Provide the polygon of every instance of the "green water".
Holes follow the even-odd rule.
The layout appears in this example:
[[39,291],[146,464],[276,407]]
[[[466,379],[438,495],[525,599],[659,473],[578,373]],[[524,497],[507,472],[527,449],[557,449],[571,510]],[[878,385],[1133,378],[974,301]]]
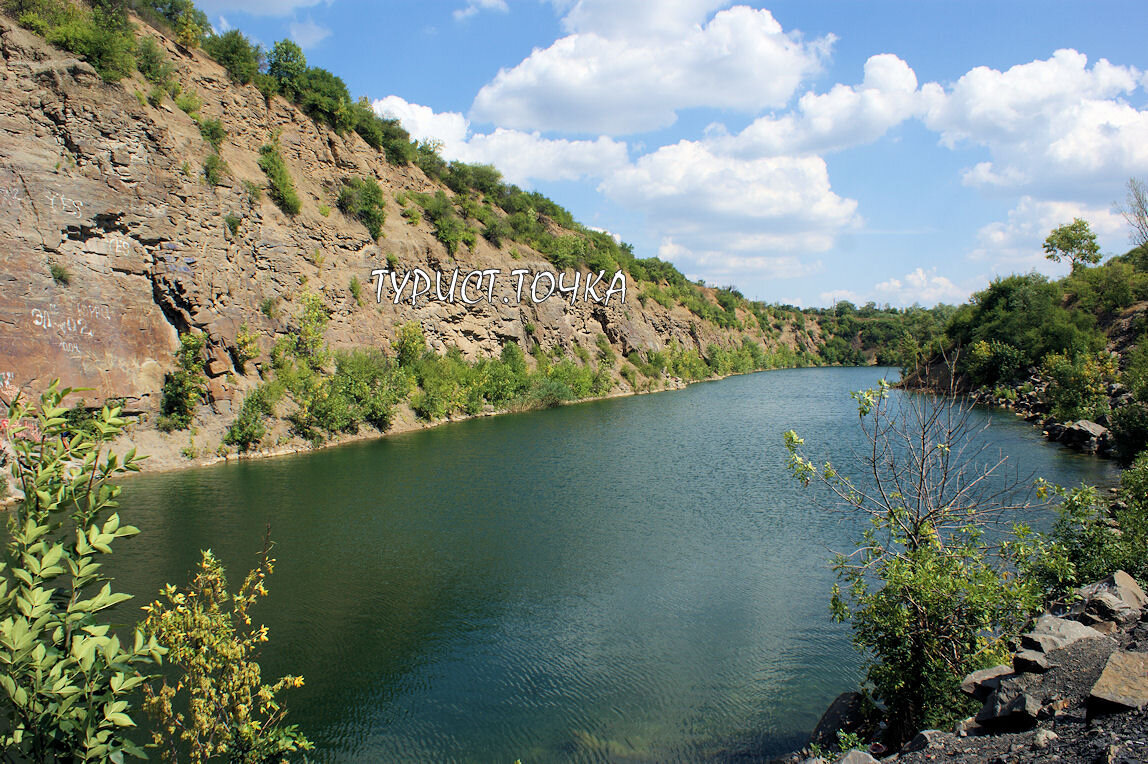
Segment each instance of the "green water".
[[[889,370],[868,368],[773,371],[692,386],[685,390],[465,422],[310,454],[134,478],[124,488],[124,512],[144,533],[117,545],[112,571],[140,605],[166,581],[184,583],[202,548],[211,547],[238,580],[253,563],[269,523],[279,563],[260,613],[272,632],[263,660],[266,676],[301,672],[307,685],[283,697],[323,761],[750,761],[800,746],[831,698],[858,682],[861,666],[845,628],[828,620],[829,549],[845,549],[856,526],[836,514],[817,511],[785,472],[781,432],[794,427],[814,450],[844,461],[857,441],[856,414],[847,392],[873,383]],[[988,434],[1023,469],[1064,484],[1115,481],[1113,466],[1047,445],[1032,428],[1008,415],[993,415]]]

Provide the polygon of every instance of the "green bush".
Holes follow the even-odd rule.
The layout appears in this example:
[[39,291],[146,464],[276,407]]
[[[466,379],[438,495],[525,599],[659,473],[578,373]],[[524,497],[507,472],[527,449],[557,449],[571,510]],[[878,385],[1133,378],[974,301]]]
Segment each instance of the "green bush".
[[167,59],[161,48],[151,36],[143,36],[139,40],[136,50],[136,66],[146,80],[156,85],[167,87],[175,74],[175,68]]
[[260,386],[245,397],[238,416],[228,429],[223,440],[225,444],[236,446],[240,452],[246,452],[259,445],[267,433],[264,420],[274,415],[274,399],[266,386]]
[[202,106],[202,101],[196,91],[186,91],[175,97],[175,102],[178,108],[179,108],[193,118],[198,120],[198,113]]
[[296,339],[295,350],[297,357],[308,361],[316,369],[326,363],[327,357],[323,339],[329,316],[327,309],[321,297],[313,293],[305,293],[301,299],[302,309],[299,318],[299,329]]
[[74,53],[92,65],[105,81],[115,82],[130,75],[136,69],[135,56],[136,45],[133,31],[122,6],[117,8],[112,4],[98,4],[90,10],[84,6],[53,0],[40,0],[37,9],[28,13],[21,12],[19,2],[8,2],[5,7],[14,11],[23,24],[44,35],[48,42]]
[[1141,335],[1132,349],[1124,353],[1122,359],[1124,369],[1120,379],[1137,401],[1148,402],[1148,340],[1148,335]]
[[1051,283],[1043,276],[1033,273],[1026,275],[1015,275],[993,281],[988,288],[975,294],[971,302],[960,307],[953,316],[946,330],[948,337],[960,347],[970,348],[979,341],[1005,343],[1020,352],[1016,364],[1021,368],[1037,365],[1049,353],[1056,352],[1072,356],[1100,350],[1105,344],[1104,336],[1097,330],[1095,317],[1082,311],[1073,311],[1063,306],[1063,290],[1059,284]]
[[338,198],[338,207],[344,214],[357,219],[365,225],[374,240],[382,235],[382,227],[385,220],[385,204],[383,193],[376,180],[370,179],[351,178],[345,181]]
[[1051,542],[1025,561],[1024,572],[1054,594],[1066,595],[1077,587],[1097,581],[1118,570],[1124,570],[1144,585],[1148,585],[1148,455],[1142,454],[1121,474],[1121,487],[1116,501],[1108,506],[1095,487],[1085,486],[1069,491],[1058,489],[1063,501],[1057,509],[1058,518],[1051,535]]
[[269,104],[272,98],[279,93],[279,88],[278,81],[266,73],[258,72],[254,76],[252,83],[260,92],[264,97],[265,101]]
[[64,265],[57,263],[49,263],[49,272],[55,283],[60,286],[69,286],[71,279],[71,273]]
[[307,70],[307,64],[305,56],[301,48],[295,43],[289,40],[282,40],[274,44],[267,58],[268,67],[267,74],[277,82],[279,91],[292,100],[296,100],[300,93],[302,82]]
[[463,241],[464,232],[467,230],[465,224],[455,211],[454,206],[442,190],[438,190],[433,196],[422,194],[411,193],[411,198],[423,208],[428,219],[434,227],[436,236],[446,248],[448,253],[453,256],[456,252],[459,244]]
[[1138,401],[1116,409],[1110,414],[1110,428],[1117,456],[1121,463],[1127,465],[1148,448],[1148,404]]
[[160,407],[161,415],[157,423],[158,428],[166,432],[185,429],[190,425],[196,407],[202,399],[206,391],[206,380],[203,373],[204,362],[202,356],[205,345],[205,335],[188,332],[180,335],[180,347],[176,354],[176,368],[165,376]]
[[426,349],[425,337],[418,323],[412,321],[399,326],[396,338],[392,344],[398,364],[404,368],[412,368],[422,357]]
[[221,120],[212,118],[199,121],[199,130],[202,137],[211,145],[215,152],[219,152],[223,142],[227,138],[227,133],[223,126]]
[[[1013,485],[1001,484],[1002,471],[979,460],[978,430],[969,418],[969,409],[953,397],[904,396],[891,403],[886,382],[878,388],[854,393],[866,444],[859,461],[867,485],[858,487],[832,463],[806,457],[802,441],[793,430],[784,434],[791,473],[805,486],[815,482],[842,501],[841,511],[868,521],[856,539],[854,552],[836,554],[833,566],[839,579],[832,589],[831,611],[835,620],[851,623],[854,644],[867,655],[866,677],[884,706],[890,739],[899,744],[924,728],[940,729],[969,714],[978,705],[959,691],[962,678],[972,671],[1002,662],[1009,655],[1009,644],[1042,603],[1042,590],[1033,580],[1013,575],[1016,559],[983,536],[1011,502]],[[913,446],[922,443],[933,444],[923,452]]]
[[359,422],[365,422],[381,432],[389,429],[393,419],[394,408],[408,395],[410,382],[408,376],[376,349],[339,352],[336,357],[336,369],[331,385],[334,395],[346,399],[352,425],[356,429]]
[[242,181],[242,185],[247,196],[248,206],[255,207],[253,206],[262,200],[262,188],[253,182],[246,179]]
[[225,223],[232,236],[236,235],[238,232],[243,219],[233,213],[228,213],[224,218]]
[[557,407],[572,397],[572,392],[566,384],[557,379],[545,377],[530,390],[530,398],[532,406],[536,408],[550,408]]
[[1060,353],[1050,353],[1043,362],[1041,372],[1049,381],[1043,397],[1053,417],[1063,421],[1085,418],[1094,418],[1108,410],[1107,387],[1116,374],[1115,360],[1111,354],[1103,352],[1096,354],[1082,354],[1072,358]]
[[268,145],[261,146],[260,153],[259,166],[266,174],[270,183],[269,192],[273,201],[287,214],[293,216],[299,213],[301,209],[301,203],[286,164],[279,152],[277,145]]
[[622,368],[620,372],[623,377],[633,390],[637,390],[638,386],[638,381],[637,377],[638,373],[636,369],[633,365],[626,363]]
[[203,171],[204,177],[208,184],[214,187],[221,184],[230,172],[228,165],[218,154],[214,153],[205,158]]
[[974,386],[979,387],[999,384],[1010,385],[1019,380],[1027,369],[1025,355],[1021,350],[1007,343],[996,340],[989,342],[980,339],[970,348],[965,367]]

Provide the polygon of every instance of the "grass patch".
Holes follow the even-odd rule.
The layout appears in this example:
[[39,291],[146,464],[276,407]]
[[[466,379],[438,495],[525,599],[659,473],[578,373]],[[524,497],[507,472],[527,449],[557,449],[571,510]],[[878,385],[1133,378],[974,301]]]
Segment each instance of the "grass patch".
[[49,270],[54,282],[58,285],[66,287],[70,284],[71,279],[71,275],[68,269],[60,263],[50,263]]
[[276,144],[266,144],[260,148],[259,166],[266,174],[270,183],[269,193],[272,199],[283,212],[291,216],[297,215],[301,210],[301,201],[298,195],[286,164],[282,157]]

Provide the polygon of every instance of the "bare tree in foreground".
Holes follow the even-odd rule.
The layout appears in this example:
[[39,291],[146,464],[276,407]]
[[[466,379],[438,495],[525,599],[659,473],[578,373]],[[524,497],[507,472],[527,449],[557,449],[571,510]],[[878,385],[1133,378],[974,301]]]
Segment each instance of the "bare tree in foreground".
[[878,387],[854,393],[865,445],[855,456],[860,479],[850,478],[829,461],[819,465],[805,455],[803,440],[792,430],[785,434],[790,470],[803,484],[819,483],[835,498],[835,509],[869,520],[852,553],[836,555],[833,565],[838,577],[830,603],[834,618],[852,623],[855,646],[868,653],[867,676],[877,699],[884,704],[890,734],[898,744],[920,729],[946,724],[966,714],[968,701],[959,693],[959,683],[968,672],[1003,661],[1009,637],[1017,633],[1042,601],[1038,586],[1013,574],[1008,554],[1025,544],[1027,531],[1021,527],[1021,542],[1004,543],[1003,526],[1030,505],[1031,490],[983,436],[988,423],[977,421],[968,400],[952,395],[900,393],[892,396],[884,379]]

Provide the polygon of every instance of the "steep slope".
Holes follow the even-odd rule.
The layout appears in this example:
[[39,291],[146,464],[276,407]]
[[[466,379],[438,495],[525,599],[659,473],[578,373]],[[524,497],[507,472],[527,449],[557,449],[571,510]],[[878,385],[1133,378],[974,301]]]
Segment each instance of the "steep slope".
[[[0,284],[0,381],[9,395],[17,389],[36,390],[57,376],[67,385],[93,388],[88,400],[122,397],[129,411],[154,414],[182,332],[205,333],[209,402],[199,416],[230,421],[243,392],[254,386],[277,337],[297,327],[302,296],[316,294],[331,317],[324,337],[332,348],[390,347],[399,325],[417,321],[434,351],[458,347],[467,359],[496,355],[506,341],[570,356],[577,346],[590,349],[602,334],[616,352],[740,346],[747,336],[768,351],[783,347],[814,353],[819,345],[818,325],[780,321],[767,334],[744,306],[734,311],[744,327],[721,328],[677,304],[645,299],[631,278],[624,301],[616,294],[606,305],[584,298],[585,272],[576,299],[557,294],[538,303],[516,293],[512,269],[528,269],[524,291],[529,294],[532,275],[559,270],[521,243],[497,247],[481,237],[450,256],[425,218],[413,223],[401,214],[395,196],[444,190],[414,165],[393,165],[354,132],[339,135],[279,97],[268,100],[254,87],[237,85],[201,51],[183,49],[137,19],[140,34],[153,35],[175,66],[183,95],[197,94],[199,123],[165,96],[151,104],[142,94],[153,88],[139,75],[114,84],[103,82],[93,68],[0,15]],[[394,304],[392,289],[377,303],[372,270],[443,272],[500,269],[494,297],[469,306],[460,300]],[[384,193],[387,216],[377,241],[360,222],[334,209],[344,181],[375,178]],[[264,194],[257,200],[252,190],[268,183],[259,165],[260,147],[276,142],[303,201],[299,215],[287,216]],[[227,133],[219,153],[229,169],[213,187],[201,171],[213,150],[200,131],[200,122],[217,118]],[[244,367],[239,338],[241,326],[257,339],[259,355]],[[630,389],[614,371],[617,391]],[[596,291],[604,293],[611,273]]]

